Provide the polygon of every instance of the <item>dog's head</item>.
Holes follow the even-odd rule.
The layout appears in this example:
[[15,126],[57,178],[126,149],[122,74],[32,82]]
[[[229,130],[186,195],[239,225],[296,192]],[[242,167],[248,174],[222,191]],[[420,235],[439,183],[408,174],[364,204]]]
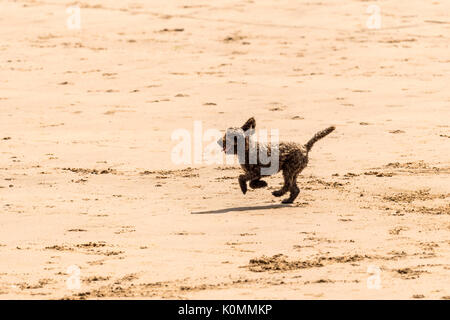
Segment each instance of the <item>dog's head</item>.
[[222,138],[216,142],[221,146],[223,151],[227,154],[237,154],[239,149],[238,147],[239,143],[244,143],[242,151],[248,149],[248,139],[254,132],[256,124],[256,120],[252,117],[248,119],[242,127],[237,127],[227,128],[226,132]]

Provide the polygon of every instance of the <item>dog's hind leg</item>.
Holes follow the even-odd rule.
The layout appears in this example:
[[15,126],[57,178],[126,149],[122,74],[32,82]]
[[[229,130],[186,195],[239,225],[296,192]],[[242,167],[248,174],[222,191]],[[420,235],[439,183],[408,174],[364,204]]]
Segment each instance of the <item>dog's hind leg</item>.
[[283,171],[284,184],[280,190],[273,191],[272,194],[277,197],[284,195],[290,188],[292,174],[285,169]]

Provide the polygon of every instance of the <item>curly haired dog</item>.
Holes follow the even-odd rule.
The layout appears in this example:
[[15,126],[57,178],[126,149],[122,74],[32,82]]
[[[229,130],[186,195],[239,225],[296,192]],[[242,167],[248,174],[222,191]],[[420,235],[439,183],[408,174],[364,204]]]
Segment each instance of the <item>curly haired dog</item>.
[[[244,173],[240,175],[238,181],[244,195],[247,191],[247,181],[252,189],[266,187],[267,183],[261,179],[263,175],[272,175],[282,170],[283,173],[284,183],[281,189],[271,193],[278,198],[283,195],[289,190],[290,196],[282,201],[282,203],[293,203],[300,191],[297,185],[297,175],[307,166],[308,160],[308,154],[315,142],[323,138],[335,130],[334,126],[318,132],[304,145],[288,142],[280,142],[277,146],[273,146],[269,143],[265,144],[253,141],[250,137],[254,132],[256,125],[256,120],[252,117],[246,121],[242,127],[238,128],[228,128],[223,138],[217,141],[225,153],[237,155]],[[264,153],[273,160],[273,156],[278,156],[278,164],[275,169],[271,171],[267,169],[272,165],[260,157]]]

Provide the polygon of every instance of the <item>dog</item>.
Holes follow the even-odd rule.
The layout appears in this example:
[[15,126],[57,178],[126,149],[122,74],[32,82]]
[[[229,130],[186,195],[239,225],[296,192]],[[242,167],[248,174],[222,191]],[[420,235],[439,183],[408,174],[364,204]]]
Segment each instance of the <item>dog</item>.
[[[219,139],[217,142],[225,154],[232,154],[237,156],[244,173],[239,176],[238,181],[244,195],[247,191],[247,181],[252,189],[262,188],[267,187],[267,183],[263,180],[261,180],[262,176],[275,174],[282,170],[284,181],[282,188],[271,193],[276,197],[281,197],[289,191],[290,196],[281,202],[285,204],[293,203],[300,191],[297,185],[297,178],[299,174],[308,165],[308,154],[315,143],[335,130],[334,125],[316,133],[305,145],[289,142],[280,142],[276,147],[269,143],[254,142],[251,138],[255,130],[256,124],[256,120],[252,117],[246,121],[242,127],[236,127],[228,128],[223,138]],[[269,170],[273,163],[261,160],[261,154],[265,154],[273,160],[275,155],[278,159],[278,164],[274,170]]]

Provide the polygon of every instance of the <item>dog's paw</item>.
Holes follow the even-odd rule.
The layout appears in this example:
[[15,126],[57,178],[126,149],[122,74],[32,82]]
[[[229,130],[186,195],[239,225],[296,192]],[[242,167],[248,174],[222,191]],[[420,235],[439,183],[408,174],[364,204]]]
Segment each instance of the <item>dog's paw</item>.
[[254,180],[249,183],[251,184],[249,184],[252,189],[262,188],[267,187],[268,183],[262,180]]
[[244,194],[246,194],[247,190],[247,185],[245,181],[241,180],[239,180],[239,184],[242,192]]
[[284,193],[280,190],[276,190],[278,191],[273,191],[272,194],[273,196],[278,197],[282,196]]
[[289,198],[282,200],[282,204],[292,204],[293,202],[293,200]]

